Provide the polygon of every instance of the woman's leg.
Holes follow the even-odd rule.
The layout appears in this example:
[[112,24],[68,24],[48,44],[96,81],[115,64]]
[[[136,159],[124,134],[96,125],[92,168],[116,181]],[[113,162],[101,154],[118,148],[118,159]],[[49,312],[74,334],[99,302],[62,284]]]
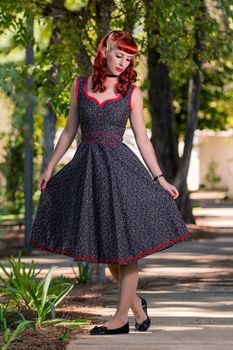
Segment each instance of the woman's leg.
[[[145,314],[145,313],[142,308],[141,300],[137,294],[136,295],[136,291],[131,300],[131,302],[130,307],[138,323],[140,323],[144,321],[146,319]],[[119,270],[120,272],[119,266],[121,265],[113,264],[107,264],[110,271],[112,275],[118,286],[119,288]]]
[[[138,262],[136,261],[127,265],[119,265],[119,281],[118,279],[119,287],[119,299],[117,307],[115,314],[111,320],[103,324],[103,326],[107,326],[109,329],[116,328],[123,326],[128,320],[128,312],[131,305],[132,299],[135,297],[137,288],[138,280]],[[145,318],[145,314],[141,317],[143,317],[142,322]],[[140,319],[137,318],[137,321],[140,322]],[[117,272],[115,272],[115,276],[117,276]]]

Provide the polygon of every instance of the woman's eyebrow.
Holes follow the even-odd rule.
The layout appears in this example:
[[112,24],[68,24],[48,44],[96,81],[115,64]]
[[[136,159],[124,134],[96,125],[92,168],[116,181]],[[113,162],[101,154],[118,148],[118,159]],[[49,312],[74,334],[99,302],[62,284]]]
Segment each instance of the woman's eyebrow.
[[[118,51],[118,53],[123,55],[124,57],[124,54],[123,53]],[[133,56],[132,54],[131,56],[127,56],[130,58],[134,57]]]

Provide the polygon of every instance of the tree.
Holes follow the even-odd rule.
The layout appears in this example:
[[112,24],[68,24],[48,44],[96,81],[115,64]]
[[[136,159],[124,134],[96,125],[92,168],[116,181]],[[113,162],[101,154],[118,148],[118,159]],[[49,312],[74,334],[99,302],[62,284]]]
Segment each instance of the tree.
[[[151,140],[155,147],[162,170],[167,178],[177,186],[180,192],[178,199],[178,204],[186,222],[194,223],[189,195],[186,182],[191,154],[194,131],[198,125],[198,117],[201,94],[201,84],[204,62],[215,61],[217,65],[221,65],[223,59],[229,58],[231,54],[230,44],[232,36],[225,13],[229,14],[230,2],[225,2],[224,7],[218,6],[218,12],[222,15],[212,16],[213,4],[206,5],[205,1],[199,0],[188,4],[184,1],[177,2],[173,1],[160,2],[155,1],[144,1],[145,25],[147,36],[148,71],[149,87],[148,92],[150,103],[152,134]],[[179,100],[185,101],[187,95],[187,102],[182,103],[188,108],[186,112],[183,105],[179,106],[183,112],[183,120],[178,117],[174,110],[174,101],[177,105],[177,96],[173,93],[179,89]],[[179,159],[178,152],[178,139],[183,135],[185,143],[183,155]],[[219,22],[219,17],[224,18],[224,26],[219,25],[223,20]]]

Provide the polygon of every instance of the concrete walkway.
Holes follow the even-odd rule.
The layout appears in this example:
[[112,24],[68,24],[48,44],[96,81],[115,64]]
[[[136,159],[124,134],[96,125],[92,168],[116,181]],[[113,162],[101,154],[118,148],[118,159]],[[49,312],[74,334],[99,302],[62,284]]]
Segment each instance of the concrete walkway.
[[[194,232],[192,241],[188,241],[161,252],[153,254],[140,260],[140,270],[139,275],[141,288],[137,291],[146,298],[148,303],[148,312],[152,320],[152,324],[148,331],[139,333],[134,331],[134,316],[129,312],[130,334],[97,336],[89,335],[89,330],[93,325],[86,327],[87,333],[79,336],[69,344],[68,350],[100,350],[104,349],[111,350],[123,349],[152,350],[210,350],[232,350],[233,346],[233,203],[223,204],[221,200],[214,201],[203,198],[197,198],[203,207],[194,209],[198,225],[208,226],[210,232],[197,240]],[[110,308],[95,309],[95,313],[102,315],[104,319],[109,318],[114,314],[115,308]],[[113,299],[117,300],[117,294],[114,290],[110,295],[104,296],[109,299],[109,306]],[[219,222],[221,226],[219,230],[215,226]],[[101,317],[98,326],[103,323]]]

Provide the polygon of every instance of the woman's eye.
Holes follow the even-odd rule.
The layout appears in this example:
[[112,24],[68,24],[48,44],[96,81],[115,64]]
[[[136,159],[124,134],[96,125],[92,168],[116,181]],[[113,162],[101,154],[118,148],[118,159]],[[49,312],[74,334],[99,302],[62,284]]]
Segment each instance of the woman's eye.
[[[117,58],[122,58],[122,56],[116,55]],[[132,61],[130,60],[132,59],[127,59],[128,62]]]

